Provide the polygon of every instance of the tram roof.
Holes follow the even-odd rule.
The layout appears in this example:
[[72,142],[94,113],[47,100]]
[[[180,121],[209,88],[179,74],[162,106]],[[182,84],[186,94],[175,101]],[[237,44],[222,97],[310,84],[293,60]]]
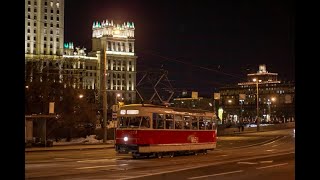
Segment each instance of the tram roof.
[[160,108],[164,108],[171,109],[178,112],[182,112],[199,113],[205,113],[205,112],[209,113],[213,113],[213,111],[204,110],[200,109],[194,109],[182,108],[166,106],[150,104],[128,104],[130,105],[125,105],[122,107],[147,107]]

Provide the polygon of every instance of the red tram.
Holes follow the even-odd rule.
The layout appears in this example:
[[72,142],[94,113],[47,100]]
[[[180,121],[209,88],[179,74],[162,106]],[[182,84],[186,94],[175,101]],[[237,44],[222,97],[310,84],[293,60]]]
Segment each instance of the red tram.
[[212,112],[200,110],[184,109],[179,108],[150,105],[133,104],[121,107],[118,113],[118,126],[116,132],[116,141],[115,148],[118,153],[131,153],[133,157],[154,155],[160,158],[166,155],[172,156],[176,153],[205,153],[216,148],[217,136],[216,115]]

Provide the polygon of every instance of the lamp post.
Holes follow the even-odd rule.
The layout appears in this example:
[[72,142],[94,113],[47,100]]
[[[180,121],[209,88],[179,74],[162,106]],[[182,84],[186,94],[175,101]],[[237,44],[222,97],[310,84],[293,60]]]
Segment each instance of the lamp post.
[[268,100],[269,114],[271,120],[272,111],[271,113],[271,106],[272,102],[275,102],[276,100],[276,98],[275,97],[271,97],[271,101],[269,98]]
[[115,99],[115,105],[119,104],[117,103],[119,102],[117,102],[119,97],[121,96],[120,93],[117,93]]
[[257,131],[260,131],[260,127],[259,112],[259,95],[258,86],[260,81],[261,83],[261,80],[259,80],[255,78],[254,77],[253,82],[256,82],[256,104],[257,102],[256,107],[256,111],[257,127]]

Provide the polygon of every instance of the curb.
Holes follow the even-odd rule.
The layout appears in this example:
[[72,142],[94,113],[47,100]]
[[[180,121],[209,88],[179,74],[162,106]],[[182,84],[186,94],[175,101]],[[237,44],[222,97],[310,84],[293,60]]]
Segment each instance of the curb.
[[[51,147],[43,147],[40,149],[36,148],[38,149],[32,148],[26,148],[25,151],[27,153],[38,152],[55,151],[63,151],[80,150],[97,149],[110,149],[114,148],[114,145],[106,145],[102,147],[91,147],[87,145],[83,145],[83,147],[79,147],[75,148],[76,147],[69,147],[72,145],[60,145],[60,147],[63,146],[70,146],[68,147],[60,148],[56,149]],[[56,145],[55,147],[57,147]]]

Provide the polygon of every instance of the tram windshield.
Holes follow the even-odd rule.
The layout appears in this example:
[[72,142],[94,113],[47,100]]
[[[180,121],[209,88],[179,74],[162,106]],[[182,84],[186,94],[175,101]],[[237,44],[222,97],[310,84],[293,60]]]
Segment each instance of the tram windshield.
[[119,122],[119,128],[150,128],[150,118],[146,116],[136,116],[134,117],[120,117]]

